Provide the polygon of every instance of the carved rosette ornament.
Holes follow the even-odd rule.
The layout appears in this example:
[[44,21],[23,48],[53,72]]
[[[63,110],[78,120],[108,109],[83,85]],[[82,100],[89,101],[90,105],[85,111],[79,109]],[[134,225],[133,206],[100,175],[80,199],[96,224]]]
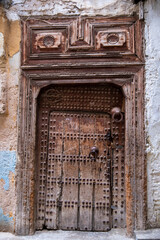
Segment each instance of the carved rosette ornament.
[[61,45],[62,37],[62,33],[39,33],[38,35],[37,33],[36,40],[36,44],[37,48],[44,49],[48,48],[49,49],[54,48],[52,49],[57,48]]
[[63,97],[61,93],[61,92],[56,89],[50,89],[46,91],[45,94],[42,95],[42,97],[44,97],[47,101],[55,103],[62,102],[63,101]]
[[99,31],[96,37],[97,47],[98,50],[99,48],[100,50],[101,46],[106,47],[115,47],[113,46],[118,47],[123,46],[126,42],[126,33],[124,32],[113,32],[103,31]]
[[46,35],[43,39],[43,43],[45,47],[49,48],[54,46],[55,40],[53,39],[56,39],[52,36],[48,35],[47,37]]

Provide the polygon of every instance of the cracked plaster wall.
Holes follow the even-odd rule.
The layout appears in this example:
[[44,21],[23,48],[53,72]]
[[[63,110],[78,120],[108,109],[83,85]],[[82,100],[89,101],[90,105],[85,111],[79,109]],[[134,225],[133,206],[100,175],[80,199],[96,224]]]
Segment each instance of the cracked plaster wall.
[[79,15],[77,14],[86,15],[105,15],[109,16],[122,15],[130,15],[137,11],[138,7],[134,5],[132,0],[77,0],[25,0],[13,0],[12,2],[12,6],[10,9],[10,14],[17,12],[20,16],[37,15]]
[[[133,5],[131,0],[53,0],[12,0],[12,4],[4,13],[2,6],[0,6],[0,82],[0,142],[0,165],[3,161],[7,161],[8,167],[6,165],[7,176],[7,180],[1,177],[0,182],[0,190],[1,194],[0,205],[0,230],[14,232],[15,207],[16,203],[15,192],[15,179],[14,181],[15,168],[13,164],[13,153],[15,162],[16,160],[17,138],[17,118],[18,96],[18,87],[20,68],[20,16],[42,15],[87,15],[91,16],[98,15],[113,16],[124,15],[128,16],[138,12],[138,5]],[[159,0],[146,0],[145,7],[145,38],[146,48],[145,52],[146,58],[146,82],[145,89],[146,93],[145,97],[146,103],[146,127],[147,149],[148,175],[148,226],[153,227],[160,226],[160,170],[159,172],[160,164],[159,146],[160,144],[160,106],[159,102],[160,88],[160,66],[159,68],[160,48],[158,42],[159,41],[160,33],[157,29],[160,19],[159,15],[160,7]],[[8,188],[4,189],[7,183]]]
[[13,232],[15,223],[15,208],[16,204],[15,189],[15,171],[16,161],[17,139],[17,118],[18,96],[18,84],[20,68],[20,55],[19,51],[20,45],[20,26],[19,21],[9,21],[1,5],[0,6],[0,231],[8,231]]

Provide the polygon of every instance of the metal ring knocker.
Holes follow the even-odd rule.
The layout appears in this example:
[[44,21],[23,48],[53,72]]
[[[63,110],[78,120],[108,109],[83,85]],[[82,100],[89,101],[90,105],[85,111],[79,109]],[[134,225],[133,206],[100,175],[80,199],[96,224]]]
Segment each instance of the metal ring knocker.
[[93,146],[90,151],[89,156],[89,158],[93,158],[95,161],[96,159],[97,158],[99,154],[99,150],[98,147],[94,146]]
[[121,122],[123,119],[123,115],[120,108],[118,107],[114,107],[111,111],[112,119],[116,122]]

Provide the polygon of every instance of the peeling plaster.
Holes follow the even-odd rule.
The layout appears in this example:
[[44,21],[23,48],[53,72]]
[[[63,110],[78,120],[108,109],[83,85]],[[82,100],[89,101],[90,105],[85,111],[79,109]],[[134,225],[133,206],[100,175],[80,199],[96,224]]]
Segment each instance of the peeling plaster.
[[4,50],[4,37],[3,33],[0,32],[0,57],[2,57],[3,56],[5,51]]
[[16,4],[25,3],[25,0],[12,0],[12,5]]
[[6,109],[6,78],[7,80],[6,72],[4,72],[4,71],[0,69],[0,114],[1,114],[5,113]]
[[10,79],[12,79],[13,80],[12,85],[13,86],[18,86],[20,74],[20,53],[19,51],[12,56],[14,57],[10,57],[9,59],[9,63]]
[[26,0],[24,4],[22,4],[23,0],[14,0],[13,2],[14,4],[10,7],[9,11],[14,12],[16,12],[19,16],[38,15],[76,15],[86,15],[90,16],[99,15],[111,16],[122,15],[132,15],[134,11],[138,13],[138,6],[133,4],[133,0],[98,0],[100,1],[94,0],[54,0],[56,1],[48,0],[41,0],[37,1],[33,0]]
[[16,153],[15,151],[9,152],[11,151],[0,151],[0,180],[4,180],[4,189],[7,191],[9,188],[9,173],[12,172],[14,173],[15,172],[16,160]]
[[9,10],[11,11],[6,11],[6,16],[9,21],[15,21],[20,20],[20,19],[17,13],[13,11]]
[[14,232],[15,218],[15,207],[16,203],[15,192],[15,171],[16,157],[16,153],[14,150],[13,152],[7,151],[2,151],[4,152],[0,152],[0,167],[1,165],[0,172],[0,231],[5,231]]
[[[17,86],[18,84],[19,75],[20,67],[20,58],[19,53],[21,36],[21,32],[20,25],[19,21],[9,21],[6,16],[4,12],[3,13],[2,8],[0,8],[0,55],[1,53],[0,62],[0,114],[5,114],[5,115],[4,119],[1,115],[0,122],[0,132],[1,137],[0,141],[3,141],[5,135],[1,134],[4,129],[4,125],[8,124],[8,128],[9,126],[8,121],[4,122],[3,120],[7,120],[8,110],[10,112],[9,99],[11,95],[10,92],[10,88],[14,86],[15,88],[15,81]],[[17,92],[17,96],[14,95],[14,99],[13,102],[17,101],[18,92]],[[16,92],[19,89],[17,88],[16,88]],[[13,127],[15,124],[12,123]],[[8,119],[12,119],[13,118],[8,118]],[[1,145],[0,148],[1,150]],[[14,149],[9,149],[12,150]],[[2,128],[2,132],[1,131]]]
[[13,151],[17,149],[17,116],[18,96],[18,88],[17,84],[19,77],[19,70],[17,73],[15,69],[11,68],[10,73],[6,74],[7,88],[6,93],[7,103],[7,107],[6,114],[1,116],[0,117],[0,150],[3,151]]
[[11,58],[15,53],[17,53],[18,52],[20,48],[21,34],[20,25],[19,21],[12,21],[10,22],[9,31],[9,38],[7,42],[8,49],[8,53]]
[[19,21],[9,21],[5,16],[4,12],[1,12],[0,21],[0,31],[4,34],[5,52],[5,57],[0,63],[0,114],[1,112],[0,119],[0,150],[16,150],[17,146],[17,118],[18,96],[18,88],[20,69],[20,51],[19,53],[20,46],[21,34],[20,25]]
[[12,213],[10,213],[6,215],[4,215],[3,211],[4,210],[0,208],[0,224],[4,223],[3,224],[3,225],[7,225],[9,221],[10,222],[14,220],[13,219]]

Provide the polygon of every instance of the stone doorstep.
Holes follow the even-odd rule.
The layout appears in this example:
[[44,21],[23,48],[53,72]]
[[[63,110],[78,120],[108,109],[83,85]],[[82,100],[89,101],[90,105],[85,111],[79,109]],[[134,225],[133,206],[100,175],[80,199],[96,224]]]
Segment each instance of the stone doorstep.
[[133,240],[135,239],[126,237],[126,233],[125,229],[112,229],[111,231],[107,232],[93,232],[73,231],[61,231],[63,230],[51,231],[44,230],[42,231],[38,231],[32,236],[16,236],[10,233],[8,233],[0,232],[0,240]]
[[[46,231],[48,230],[40,231],[36,232],[33,236],[16,236],[10,233],[8,233],[0,232],[0,240],[135,240],[131,238],[126,237],[126,233],[124,229],[113,229],[109,232],[88,232],[68,231],[60,231],[62,230],[54,231]],[[135,238],[137,240],[160,240],[160,229],[149,229],[151,230],[139,231],[135,231]]]
[[160,228],[156,228],[158,229],[152,229],[141,231],[135,231],[135,236],[136,240],[160,240]]

